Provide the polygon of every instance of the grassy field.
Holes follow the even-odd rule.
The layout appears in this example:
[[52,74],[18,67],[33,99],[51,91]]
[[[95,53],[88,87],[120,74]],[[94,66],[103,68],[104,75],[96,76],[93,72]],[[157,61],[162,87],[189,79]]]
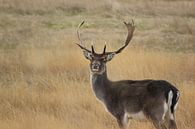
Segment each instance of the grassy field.
[[[177,87],[180,91],[181,95],[176,116],[179,129],[195,129],[195,103],[194,99],[195,95],[195,1],[191,0],[108,0],[82,0],[82,2],[63,0],[0,0],[0,129],[118,129],[115,119],[105,112],[104,108],[95,98],[92,92],[89,81],[89,62],[85,60],[79,48],[74,44],[78,42],[76,35],[76,31],[77,25],[83,20],[87,20],[81,31],[85,45],[89,47],[91,43],[94,43],[96,50],[101,51],[106,40],[109,51],[115,50],[123,44],[126,37],[126,29],[122,22],[134,19],[136,27],[135,33],[131,43],[123,52],[115,57],[108,65],[108,75],[111,80],[130,79],[164,79],[169,81]],[[130,125],[132,129],[151,129],[154,127],[148,122],[140,122],[131,120]]]

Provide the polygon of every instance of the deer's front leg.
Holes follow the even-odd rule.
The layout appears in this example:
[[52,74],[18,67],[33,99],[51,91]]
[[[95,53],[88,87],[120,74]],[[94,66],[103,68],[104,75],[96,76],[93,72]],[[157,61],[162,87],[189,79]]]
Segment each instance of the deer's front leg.
[[121,115],[120,114],[117,118],[117,120],[118,124],[121,129],[127,129],[128,127],[128,122],[129,120],[127,115],[125,114]]

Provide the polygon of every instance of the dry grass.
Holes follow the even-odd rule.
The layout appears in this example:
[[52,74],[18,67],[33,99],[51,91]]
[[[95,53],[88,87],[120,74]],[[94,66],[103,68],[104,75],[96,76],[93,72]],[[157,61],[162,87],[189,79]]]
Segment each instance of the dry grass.
[[[0,65],[1,71],[1,78],[0,100],[1,104],[0,109],[0,113],[1,129],[23,129],[28,128],[39,129],[68,128],[73,129],[92,128],[96,129],[117,128],[115,120],[105,112],[101,104],[98,103],[93,95],[89,84],[88,73],[88,62],[84,60],[78,48],[74,47],[69,47],[69,56],[66,51],[58,49],[59,50],[18,50],[13,53],[16,55],[10,54],[5,54],[1,55],[1,61]],[[113,80],[121,79],[125,78],[136,79],[152,78],[157,79],[166,79],[177,85],[181,92],[181,98],[177,113],[177,122],[182,129],[194,129],[194,118],[195,112],[194,108],[195,104],[193,100],[195,87],[194,86],[194,76],[195,55],[181,55],[169,53],[145,52],[138,50],[131,50],[131,52],[125,52],[114,59],[109,65],[109,77]],[[148,128],[153,127],[148,123],[140,123],[135,121],[131,123],[133,128],[143,128],[144,125]],[[76,53],[72,51],[77,49]]]
[[[86,42],[87,47],[91,42],[95,42],[96,50],[101,51],[104,41],[108,41],[108,50],[113,50],[120,46],[125,38],[125,29],[120,22],[126,20],[135,19],[136,29],[132,44],[122,53],[114,58],[108,65],[108,70],[109,78],[113,80],[126,79],[144,79],[148,78],[157,79],[165,79],[176,85],[181,92],[181,96],[176,114],[179,129],[195,129],[195,101],[192,100],[195,96],[195,43],[195,10],[194,1],[177,0],[171,1],[172,0],[149,1],[145,2],[142,0],[128,2],[128,0],[117,1],[97,0],[85,0],[81,2],[62,0],[33,0],[0,0],[0,104],[0,129],[109,129],[118,129],[115,119],[105,112],[103,107],[95,98],[92,93],[89,82],[89,72],[88,63],[84,58],[81,51],[74,43],[77,42],[75,36],[75,28],[83,19],[87,19],[88,22],[82,31],[83,33],[82,37]],[[136,129],[149,129],[154,127],[148,122],[144,122],[130,121],[131,128]]]

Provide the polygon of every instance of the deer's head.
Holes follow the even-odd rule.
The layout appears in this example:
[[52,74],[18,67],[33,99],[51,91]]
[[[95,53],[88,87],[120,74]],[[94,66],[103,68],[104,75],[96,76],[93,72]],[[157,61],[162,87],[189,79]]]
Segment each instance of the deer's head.
[[128,23],[124,22],[125,26],[126,25],[128,32],[127,38],[124,45],[122,47],[115,51],[111,52],[106,52],[106,45],[105,45],[102,53],[100,54],[95,52],[93,45],[91,46],[91,50],[88,49],[83,46],[83,43],[81,39],[80,38],[79,29],[84,23],[84,21],[80,24],[77,30],[77,35],[80,42],[80,44],[76,44],[83,50],[83,53],[86,59],[90,60],[90,69],[92,73],[102,74],[106,69],[106,62],[110,61],[115,55],[121,52],[122,52],[122,51],[129,43],[132,38],[134,30],[135,30],[135,28],[133,20],[132,19],[132,23]]

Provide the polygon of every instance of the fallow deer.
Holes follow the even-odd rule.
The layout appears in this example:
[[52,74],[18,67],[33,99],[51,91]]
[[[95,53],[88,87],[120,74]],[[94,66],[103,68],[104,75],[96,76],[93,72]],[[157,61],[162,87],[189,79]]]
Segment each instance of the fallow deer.
[[106,45],[104,46],[103,53],[99,54],[95,52],[93,45],[92,45],[90,50],[84,47],[83,43],[80,37],[79,29],[84,23],[84,21],[80,24],[77,30],[77,35],[80,42],[78,45],[82,50],[86,59],[90,60],[91,83],[93,91],[96,97],[99,101],[103,103],[108,112],[110,112],[116,119],[120,128],[124,129],[128,127],[128,123],[129,119],[148,119],[152,122],[156,129],[177,129],[175,118],[175,112],[177,105],[179,97],[179,93],[178,89],[168,82],[164,80],[129,80],[113,81],[109,80],[107,76],[107,72],[106,63],[111,60],[114,56],[122,51],[129,43],[132,38],[135,28],[134,23],[132,19],[132,23],[128,23],[124,22],[125,26],[127,27],[128,33],[127,38],[124,45],[116,51],[110,52],[106,52]]

